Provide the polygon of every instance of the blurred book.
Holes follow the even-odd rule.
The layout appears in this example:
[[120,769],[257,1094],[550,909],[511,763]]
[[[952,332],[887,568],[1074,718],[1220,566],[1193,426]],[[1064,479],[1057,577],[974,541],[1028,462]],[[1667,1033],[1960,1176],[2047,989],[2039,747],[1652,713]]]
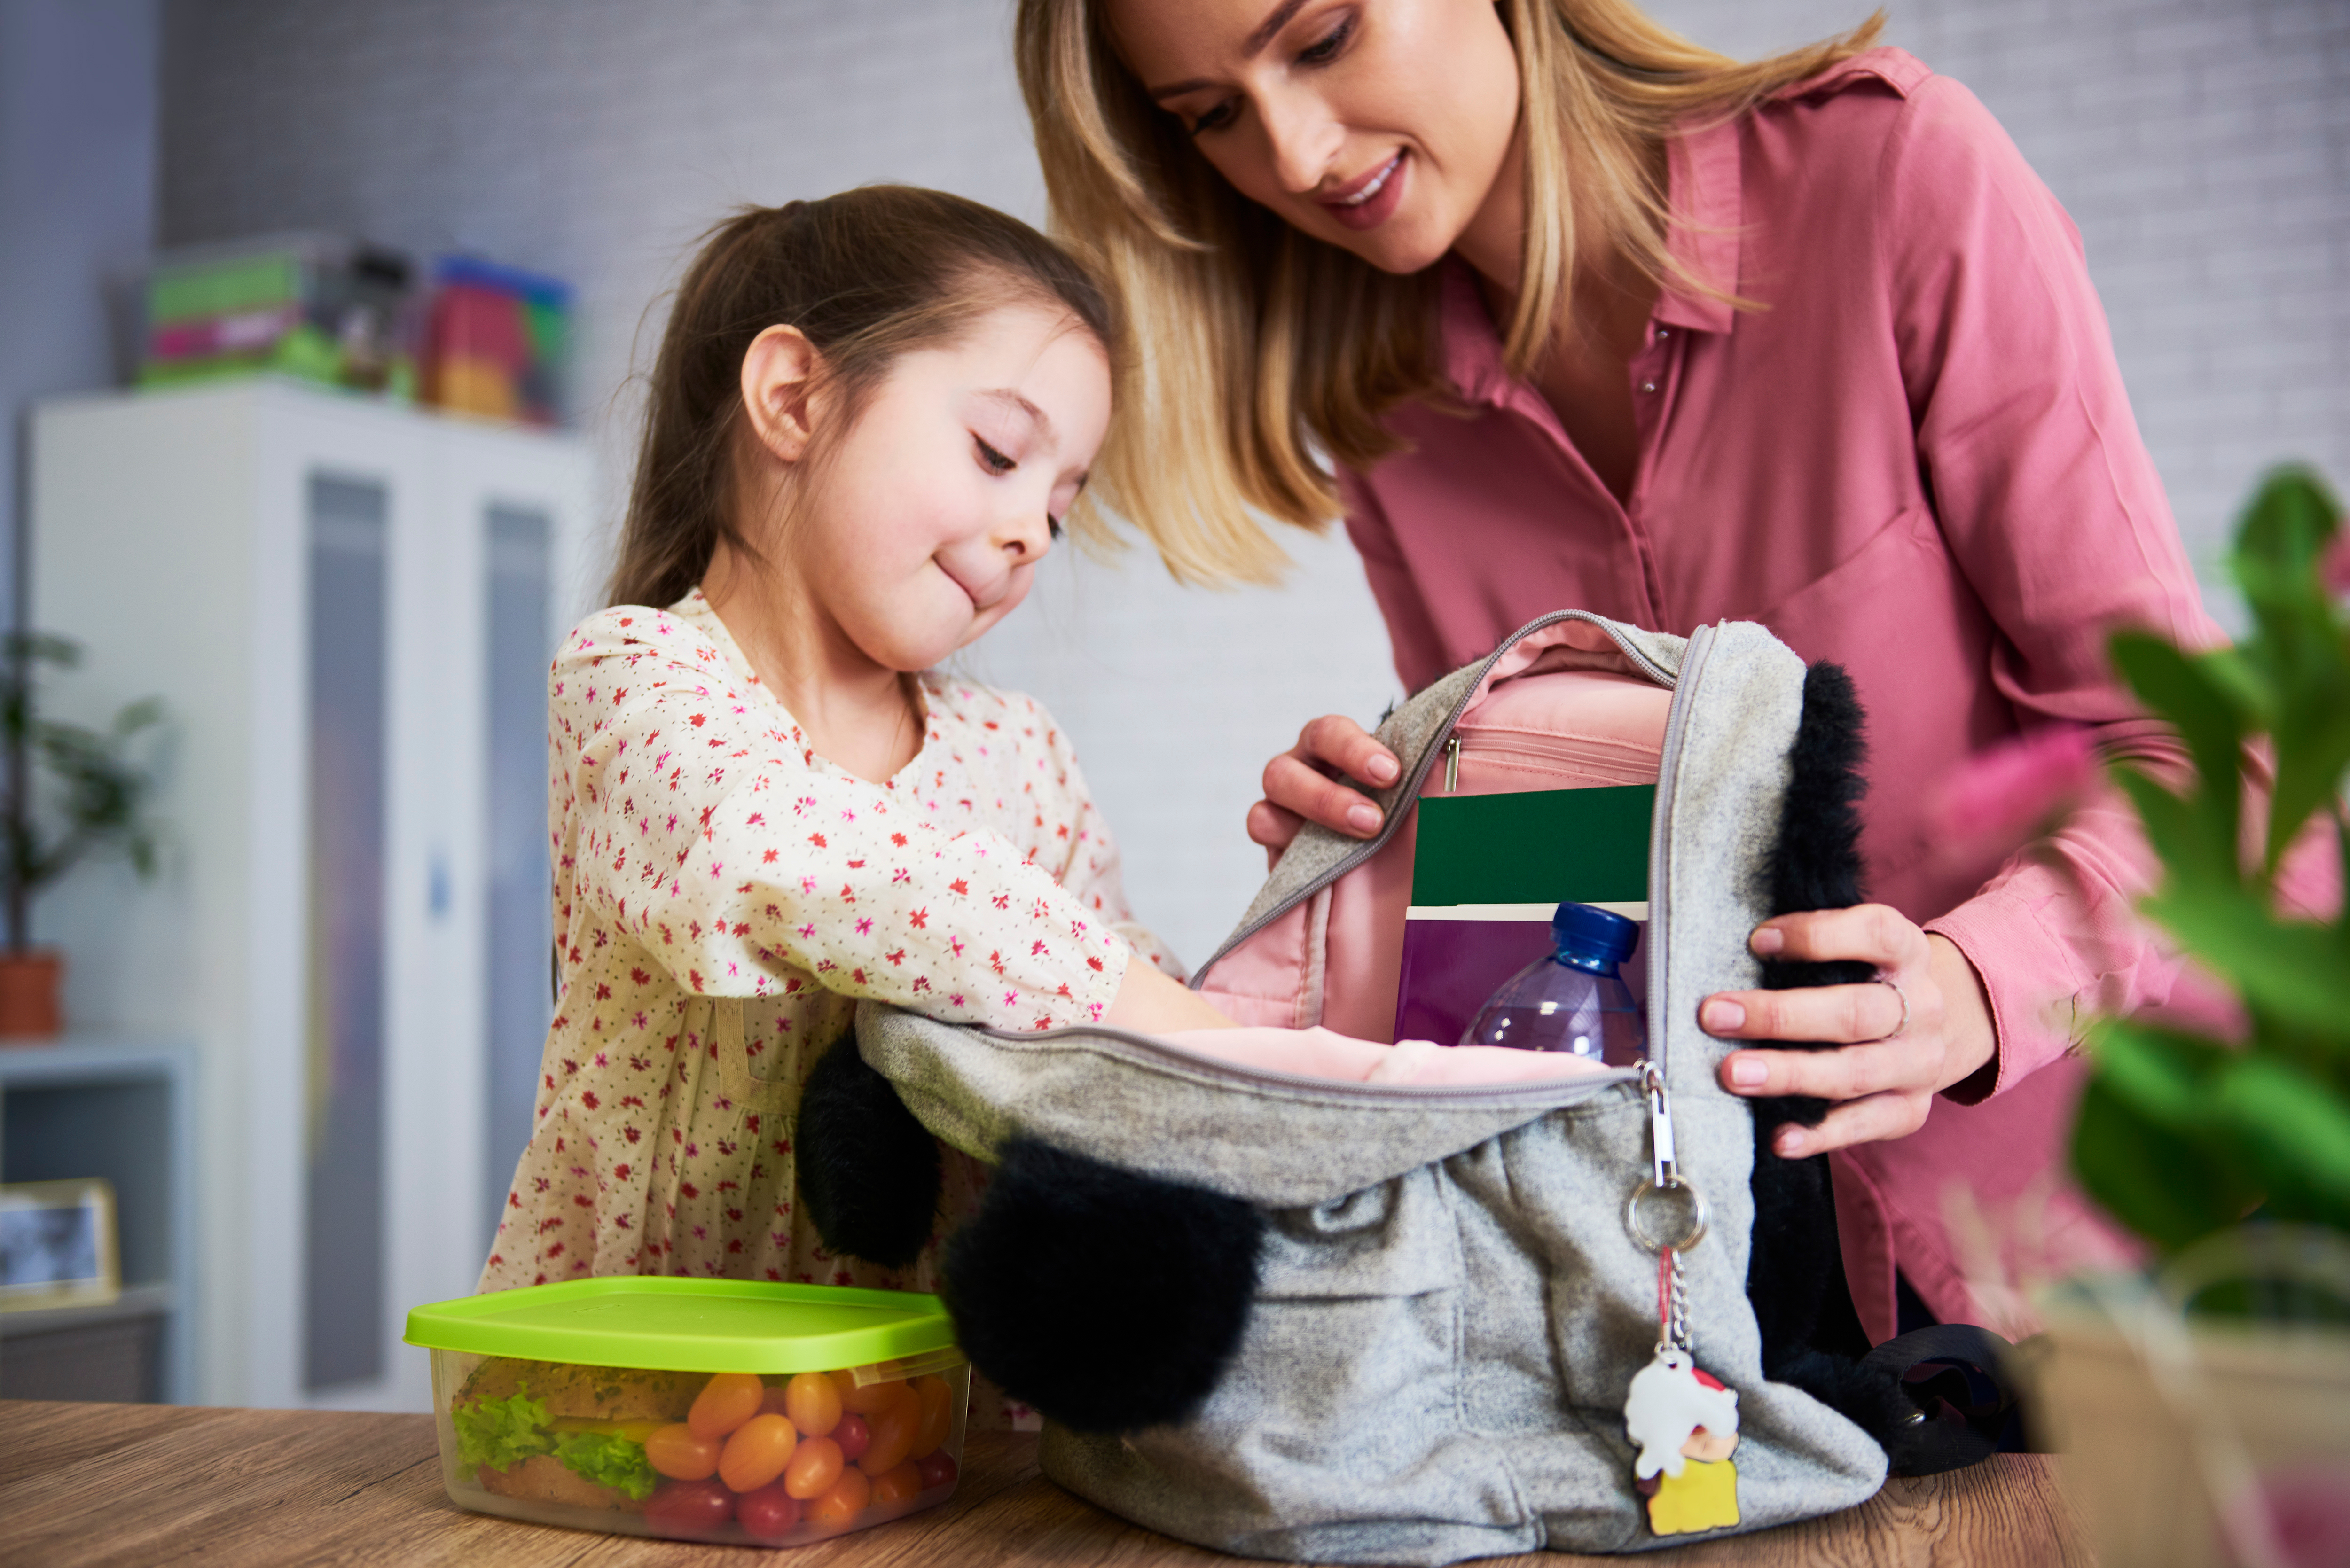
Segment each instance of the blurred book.
[[141,387],[161,387],[266,372],[406,399],[414,396],[413,265],[400,252],[347,237],[312,234],[291,234],[176,249],[155,255],[130,292],[126,325],[135,340],[133,380]]
[[423,400],[445,410],[493,419],[551,425],[560,419],[562,379],[568,355],[572,290],[559,280],[473,258],[451,255],[437,262],[425,338]]

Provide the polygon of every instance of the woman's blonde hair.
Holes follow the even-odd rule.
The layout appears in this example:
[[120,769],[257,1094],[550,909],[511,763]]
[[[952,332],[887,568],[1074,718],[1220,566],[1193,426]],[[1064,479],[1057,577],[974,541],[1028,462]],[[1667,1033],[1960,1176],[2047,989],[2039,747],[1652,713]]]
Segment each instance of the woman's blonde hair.
[[[1101,0],[1019,0],[1014,52],[1048,192],[1052,228],[1119,294],[1127,341],[1118,355],[1118,418],[1093,470],[1095,493],[1149,537],[1179,581],[1273,581],[1287,560],[1257,515],[1317,531],[1338,511],[1335,482],[1320,458],[1359,469],[1397,446],[1381,418],[1400,401],[1436,391],[1435,269],[1399,277],[1302,233],[1238,193],[1209,164],[1174,116],[1156,108],[1112,48]],[[1881,11],[1846,36],[1746,65],[1695,46],[1644,16],[1630,0],[1497,0],[1517,60],[1527,141],[1523,286],[1503,335],[1512,374],[1531,372],[1568,310],[1579,225],[1595,223],[1646,276],[1725,298],[1724,281],[1686,277],[1667,250],[1665,197],[1653,174],[1648,149],[1694,119],[1719,121],[1869,47],[1884,25]],[[1097,542],[1108,536],[1090,508],[1080,520]]]

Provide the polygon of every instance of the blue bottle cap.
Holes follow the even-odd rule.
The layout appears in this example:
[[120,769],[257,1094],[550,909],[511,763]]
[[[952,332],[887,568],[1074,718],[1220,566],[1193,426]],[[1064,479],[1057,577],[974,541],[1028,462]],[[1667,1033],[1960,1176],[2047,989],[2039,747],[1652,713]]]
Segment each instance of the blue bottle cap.
[[1554,944],[1562,956],[1613,967],[1630,956],[1639,939],[1638,923],[1611,911],[1581,903],[1563,902],[1558,905],[1550,923]]

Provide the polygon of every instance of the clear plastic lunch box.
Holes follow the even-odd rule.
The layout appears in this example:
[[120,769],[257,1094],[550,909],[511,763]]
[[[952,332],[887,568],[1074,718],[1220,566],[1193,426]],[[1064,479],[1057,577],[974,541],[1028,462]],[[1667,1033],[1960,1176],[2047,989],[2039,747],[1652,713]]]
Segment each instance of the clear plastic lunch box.
[[405,1339],[432,1352],[436,1425],[447,1496],[459,1507],[536,1522],[611,1532],[749,1545],[792,1545],[831,1538],[940,1504],[951,1496],[961,1472],[970,1375],[942,1304],[933,1296],[872,1290],[736,1281],[633,1277],[579,1280],[460,1299],[411,1311]]

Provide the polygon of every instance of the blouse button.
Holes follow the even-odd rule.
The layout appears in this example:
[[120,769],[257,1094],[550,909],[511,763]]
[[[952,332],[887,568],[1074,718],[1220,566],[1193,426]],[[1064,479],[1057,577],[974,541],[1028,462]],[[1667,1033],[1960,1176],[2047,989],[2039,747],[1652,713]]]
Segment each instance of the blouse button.
[[1659,326],[1655,330],[1655,337],[1660,340],[1668,338],[1671,336],[1671,327]]
[[1653,394],[1657,389],[1657,385],[1652,379],[1641,382],[1640,389],[1643,393]]

